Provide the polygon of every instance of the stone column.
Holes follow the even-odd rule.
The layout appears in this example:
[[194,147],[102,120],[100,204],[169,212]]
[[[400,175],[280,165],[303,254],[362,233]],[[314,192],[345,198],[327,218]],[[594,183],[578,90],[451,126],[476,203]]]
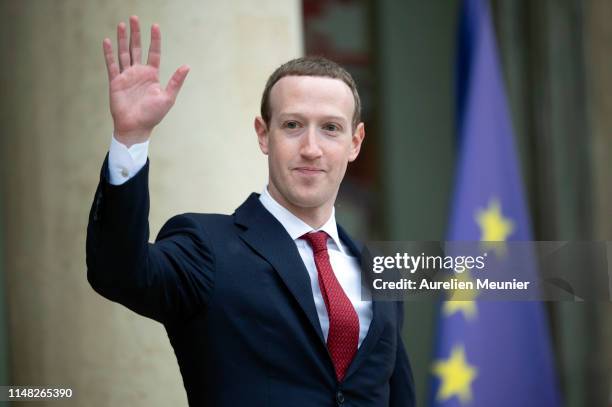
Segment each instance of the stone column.
[[88,213],[113,127],[108,107],[107,82],[101,43],[105,36],[115,41],[115,23],[139,14],[147,48],[150,24],[158,22],[162,31],[162,61],[161,78],[164,85],[175,68],[186,62],[192,69],[175,106],[154,133],[151,145],[151,237],[155,236],[164,221],[176,213],[194,211],[231,213],[251,191],[261,191],[267,178],[266,159],[259,151],[252,125],[267,76],[279,64],[302,53],[301,3],[296,0],[233,1],[193,0],[178,2],[137,0],[96,2],[32,0],[0,3],[0,46],[4,63],[0,70],[2,95],[0,157],[4,229],[3,234],[9,326],[11,384],[70,387],[75,398],[64,405],[116,406],[176,406],[187,404],[176,360],[163,327],[95,294],[86,281],[85,238]]

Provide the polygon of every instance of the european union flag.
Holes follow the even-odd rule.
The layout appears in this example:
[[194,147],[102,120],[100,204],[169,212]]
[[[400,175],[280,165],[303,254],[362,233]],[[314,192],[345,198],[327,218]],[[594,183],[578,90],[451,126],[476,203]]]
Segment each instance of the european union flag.
[[[457,91],[458,109],[458,137],[459,153],[456,172],[456,180],[448,236],[448,241],[532,241],[530,223],[513,138],[512,127],[505,95],[490,13],[486,0],[465,0],[462,7],[459,34]],[[561,406],[547,324],[542,304],[538,302],[479,301],[476,297],[458,301],[446,301],[441,305],[437,347],[432,366],[433,383],[432,398],[434,406],[518,407],[553,407]],[[526,272],[536,273],[534,266]]]

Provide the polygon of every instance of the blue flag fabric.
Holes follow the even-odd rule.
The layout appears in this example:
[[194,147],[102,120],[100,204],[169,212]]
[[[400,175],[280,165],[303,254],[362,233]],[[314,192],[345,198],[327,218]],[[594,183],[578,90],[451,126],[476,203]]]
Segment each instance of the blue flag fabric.
[[[489,8],[486,0],[464,0],[462,7],[459,28],[457,94],[457,126],[459,151],[453,200],[447,239],[451,241],[526,241],[533,240],[514,142],[512,127],[506,99]],[[436,349],[432,366],[432,405],[441,407],[460,406],[491,407],[556,407],[561,405],[547,323],[542,304],[538,302],[479,301],[475,298],[463,301],[445,301],[441,306]],[[523,259],[523,273],[536,273],[531,259]]]

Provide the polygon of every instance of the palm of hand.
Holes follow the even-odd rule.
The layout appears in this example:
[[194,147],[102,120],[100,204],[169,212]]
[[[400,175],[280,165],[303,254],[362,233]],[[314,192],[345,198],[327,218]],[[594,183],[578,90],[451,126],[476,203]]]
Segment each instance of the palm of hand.
[[110,83],[110,99],[111,111],[117,131],[127,132],[139,129],[150,129],[157,125],[173,105],[173,100],[162,87],[159,81],[158,70],[148,65],[133,65],[114,78]]

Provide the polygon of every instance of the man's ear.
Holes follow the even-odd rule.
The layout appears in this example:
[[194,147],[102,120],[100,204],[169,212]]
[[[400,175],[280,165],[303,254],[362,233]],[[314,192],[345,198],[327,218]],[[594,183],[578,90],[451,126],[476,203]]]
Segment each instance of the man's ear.
[[254,127],[258,138],[258,142],[261,150],[266,156],[268,153],[268,130],[267,126],[265,122],[261,116],[257,116],[254,121]]
[[360,122],[353,133],[351,143],[351,150],[349,156],[349,162],[353,162],[357,157],[360,151],[361,146],[365,136],[365,126],[363,122]]

